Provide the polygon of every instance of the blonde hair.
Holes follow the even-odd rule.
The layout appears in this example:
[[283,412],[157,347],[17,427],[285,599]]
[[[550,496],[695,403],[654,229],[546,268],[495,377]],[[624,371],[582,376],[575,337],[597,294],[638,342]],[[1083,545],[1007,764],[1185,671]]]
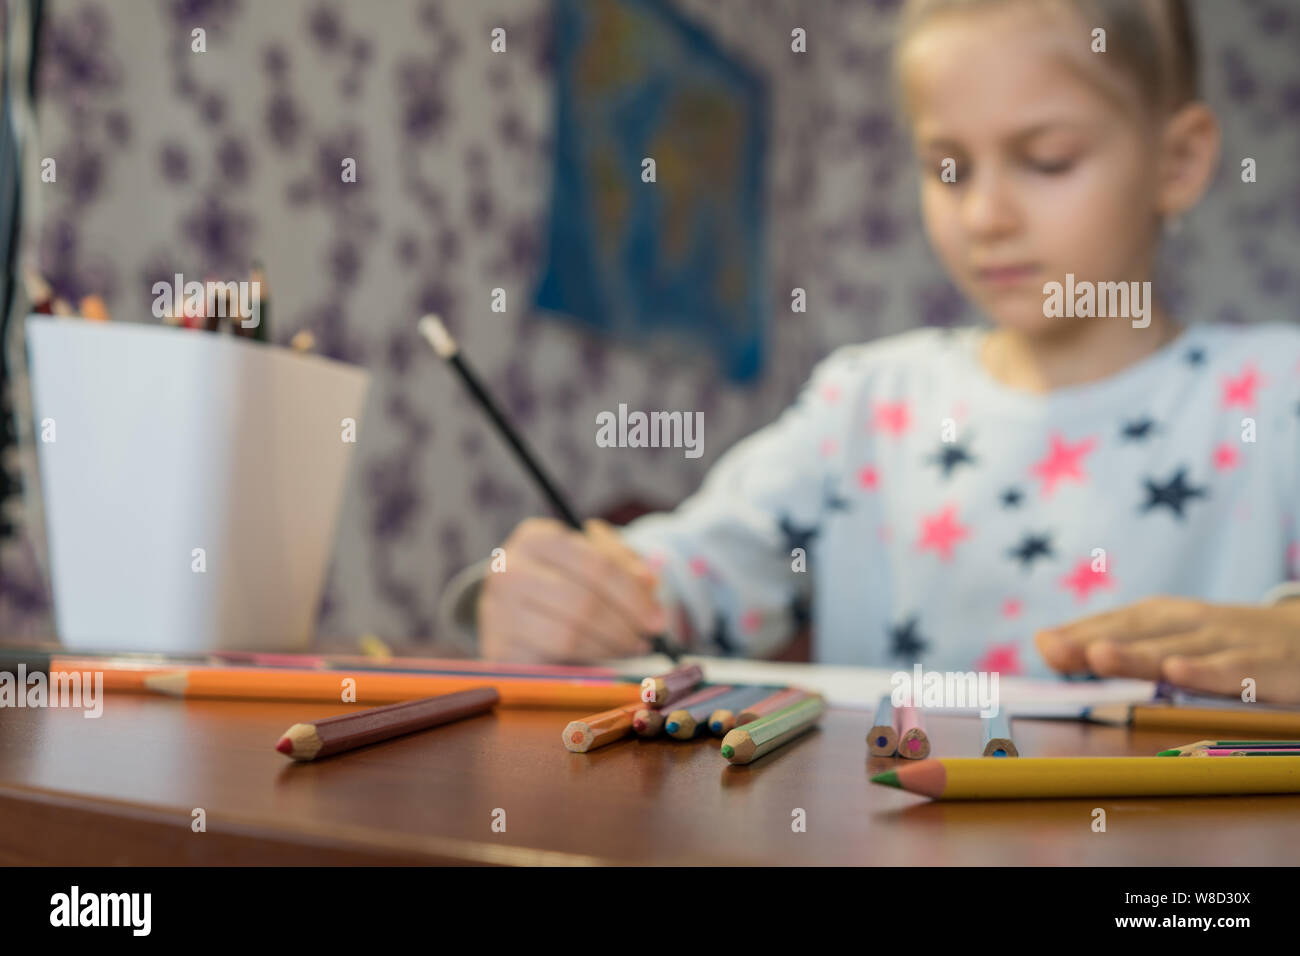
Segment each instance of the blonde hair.
[[[1199,58],[1194,21],[1187,0],[1014,0],[1069,8],[1088,24],[1105,29],[1108,59],[1133,78],[1146,106],[1159,117],[1200,98]],[[900,113],[906,116],[900,72],[900,52],[909,38],[933,15],[954,10],[969,10],[995,3],[1007,3],[1013,0],[903,0],[893,55],[893,82]]]

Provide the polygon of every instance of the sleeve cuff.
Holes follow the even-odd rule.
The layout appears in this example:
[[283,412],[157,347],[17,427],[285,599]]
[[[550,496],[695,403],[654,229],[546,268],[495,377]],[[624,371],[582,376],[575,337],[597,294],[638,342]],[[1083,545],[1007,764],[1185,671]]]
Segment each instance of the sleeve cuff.
[[1280,583],[1268,591],[1263,598],[1263,603],[1271,605],[1293,600],[1300,600],[1300,580]]
[[486,559],[459,571],[445,586],[439,599],[437,612],[438,624],[438,639],[453,645],[476,658],[479,654],[477,635],[477,603],[485,576],[489,571],[490,560]]

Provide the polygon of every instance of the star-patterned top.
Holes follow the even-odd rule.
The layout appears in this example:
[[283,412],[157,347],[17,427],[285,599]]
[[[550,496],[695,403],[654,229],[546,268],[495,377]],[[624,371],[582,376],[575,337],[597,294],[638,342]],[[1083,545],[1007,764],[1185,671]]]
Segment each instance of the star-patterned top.
[[917,331],[837,352],[818,366],[808,386],[780,419],[724,454],[699,491],[672,513],[643,517],[624,531],[629,544],[654,561],[688,631],[676,636],[698,647],[759,656],[777,650],[803,621],[812,620],[818,660],[879,666],[922,664],[941,669],[993,668],[1008,673],[1048,673],[1031,642],[1034,631],[1158,594],[1191,595],[1222,602],[1255,602],[1282,580],[1300,577],[1300,327],[1271,322],[1254,326],[1194,325],[1161,349],[1110,378],[1037,396],[994,381],[978,361],[981,328]]

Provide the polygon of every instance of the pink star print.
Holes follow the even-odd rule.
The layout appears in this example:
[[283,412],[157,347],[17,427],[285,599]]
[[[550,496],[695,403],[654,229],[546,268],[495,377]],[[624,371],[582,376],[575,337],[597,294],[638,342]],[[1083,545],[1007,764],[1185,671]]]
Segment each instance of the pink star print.
[[907,403],[901,401],[896,403],[882,402],[876,404],[874,409],[873,426],[880,430],[898,436],[902,435],[910,425],[910,415]]
[[1009,618],[1013,618],[1018,617],[1022,609],[1022,603],[1018,599],[1010,598],[1003,602],[1002,609],[1002,616]]
[[922,516],[922,525],[921,536],[917,546],[921,550],[934,547],[943,561],[951,560],[954,545],[969,536],[969,528],[961,525],[955,515],[955,506],[949,505],[933,516]]
[[692,557],[688,564],[689,569],[692,574],[697,577],[705,577],[709,572],[709,566],[706,560],[701,557]]
[[1255,390],[1264,383],[1253,364],[1247,364],[1237,378],[1227,377],[1223,379],[1222,407],[1226,409],[1238,404],[1247,409],[1253,408],[1256,401]]
[[859,486],[867,490],[876,490],[878,485],[879,477],[876,469],[872,466],[866,466],[858,471],[858,482]]
[[975,664],[977,671],[1011,675],[1020,673],[1022,669],[1018,656],[1020,649],[1013,643],[990,645],[983,656]]
[[1066,443],[1060,434],[1053,434],[1050,439],[1051,448],[1047,456],[1031,468],[1031,472],[1043,479],[1043,493],[1045,497],[1051,495],[1059,481],[1067,478],[1079,482],[1085,481],[1086,477],[1083,472],[1081,459],[1092,451],[1096,443],[1095,438],[1088,438],[1074,444]]
[[1078,562],[1073,572],[1061,579],[1061,584],[1075,592],[1076,599],[1081,602],[1087,599],[1091,591],[1095,588],[1110,588],[1114,586],[1108,571],[1094,571],[1090,560],[1085,559]]
[[740,623],[743,630],[748,633],[754,633],[760,628],[762,621],[762,616],[760,612],[756,610],[749,610],[740,618]]
[[1240,461],[1238,450],[1229,442],[1223,442],[1218,445],[1214,451],[1213,462],[1215,469],[1219,471],[1230,470],[1238,465]]

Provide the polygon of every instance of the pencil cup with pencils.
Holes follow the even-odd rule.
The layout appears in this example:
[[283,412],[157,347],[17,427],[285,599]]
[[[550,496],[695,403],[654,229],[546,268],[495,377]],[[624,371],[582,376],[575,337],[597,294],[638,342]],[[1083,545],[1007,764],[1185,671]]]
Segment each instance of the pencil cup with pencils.
[[136,323],[96,323],[32,315],[27,322],[33,403],[57,631],[64,643],[85,648],[187,651],[222,649],[285,650],[303,648],[311,638],[369,377],[363,369],[269,345]]

